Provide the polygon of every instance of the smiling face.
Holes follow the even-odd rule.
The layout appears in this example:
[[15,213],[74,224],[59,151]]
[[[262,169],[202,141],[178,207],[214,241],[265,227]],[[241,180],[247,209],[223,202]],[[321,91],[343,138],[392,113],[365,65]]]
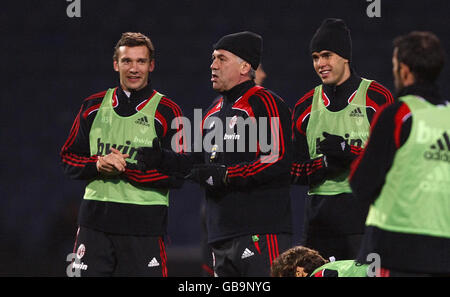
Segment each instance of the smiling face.
[[154,70],[154,59],[150,60],[149,49],[145,46],[135,46],[133,47],[123,46],[118,47],[118,56],[113,65],[116,72],[119,72],[120,83],[123,90],[131,92],[132,91],[137,91],[145,87],[148,83],[149,73]]
[[332,85],[339,85],[346,81],[350,77],[350,73],[349,60],[346,59],[331,51],[324,50],[319,52],[313,52],[312,55],[313,65],[316,72],[322,81],[323,84]]

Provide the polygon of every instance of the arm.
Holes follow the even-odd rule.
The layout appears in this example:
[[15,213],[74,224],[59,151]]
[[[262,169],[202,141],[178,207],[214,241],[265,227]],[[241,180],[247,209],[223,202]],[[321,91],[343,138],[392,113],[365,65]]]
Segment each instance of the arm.
[[307,127],[311,108],[312,98],[314,93],[314,89],[302,96],[295,106],[292,116],[292,122],[293,160],[291,170],[291,183],[301,185],[313,185],[322,182],[326,177],[326,163],[323,156],[318,158],[312,159],[310,157],[306,134]]
[[312,185],[317,184],[321,182],[326,179],[326,168],[327,164],[325,160],[324,156],[313,159],[310,159],[307,142],[306,135],[299,133],[299,131],[294,130],[293,145],[294,160],[291,167],[291,183],[301,185]]
[[367,113],[369,120],[371,123],[374,116],[383,105],[387,104],[391,104],[395,102],[395,101],[390,91],[382,85],[375,81],[373,81],[370,85],[367,91],[366,97]]
[[228,165],[227,184],[232,187],[246,187],[266,184],[276,182],[284,182],[289,176],[290,166],[292,158],[292,146],[290,137],[291,133],[291,123],[290,110],[281,98],[266,90],[260,90],[249,98],[249,103],[252,108],[256,119],[263,117],[267,118],[267,140],[271,142],[270,152],[260,153],[254,160]]
[[85,99],[75,119],[71,129],[69,135],[60,152],[61,163],[64,173],[71,178],[74,179],[86,180],[96,178],[98,175],[96,164],[99,156],[90,154],[89,139],[89,131],[96,112],[100,106],[103,97],[106,92],[102,92],[93,95]]
[[[168,151],[172,151],[171,143],[173,138],[175,138],[176,146],[176,153],[183,153],[185,145],[184,140],[186,137],[183,130],[182,116],[182,112],[179,106],[170,99],[163,97],[158,106],[155,115],[155,127],[157,134],[157,138],[160,142],[162,148]],[[161,169],[150,168],[140,171],[137,164],[128,163],[125,172],[124,170],[123,178],[136,185],[140,186],[158,188],[180,188],[184,181],[177,176],[164,173]],[[178,125],[173,129],[171,125],[172,121],[176,121]]]
[[410,132],[411,122],[410,111],[406,104],[402,103],[396,103],[383,106],[375,116],[372,122],[370,137],[363,153],[352,164],[349,178],[351,187],[354,194],[358,198],[366,200],[370,203],[373,203],[384,185],[386,175],[392,165],[397,150],[407,139]]

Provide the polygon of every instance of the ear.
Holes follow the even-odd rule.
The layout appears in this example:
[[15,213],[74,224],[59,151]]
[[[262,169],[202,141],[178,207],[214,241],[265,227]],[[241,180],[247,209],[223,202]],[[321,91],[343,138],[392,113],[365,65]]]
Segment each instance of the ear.
[[247,75],[247,74],[251,69],[251,65],[247,62],[243,61],[245,62],[241,63],[240,70],[240,74],[243,75]]
[[402,79],[404,79],[409,75],[410,71],[410,70],[409,66],[405,64],[402,62],[400,62],[399,65],[400,71],[400,75]]
[[153,71],[155,68],[155,61],[153,58],[150,62],[149,67],[149,72],[153,72]]
[[118,61],[114,60],[113,63],[113,67],[116,72],[120,71],[119,70],[118,63]]
[[412,85],[415,81],[415,78],[413,73],[411,72],[410,67],[402,62],[400,62],[399,66],[400,68],[400,72],[399,70],[401,80],[403,81],[403,85],[406,86]]

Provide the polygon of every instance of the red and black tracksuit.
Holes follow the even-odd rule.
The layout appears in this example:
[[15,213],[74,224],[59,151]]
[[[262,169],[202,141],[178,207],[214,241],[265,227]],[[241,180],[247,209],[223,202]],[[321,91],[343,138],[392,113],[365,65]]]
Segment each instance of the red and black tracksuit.
[[[291,247],[292,224],[291,219],[290,184],[290,168],[292,159],[290,110],[284,101],[272,91],[256,86],[253,81],[247,81],[226,92],[207,109],[202,122],[203,140],[218,127],[217,120],[224,124],[219,136],[224,141],[214,159],[214,163],[225,164],[228,170],[227,185],[221,189],[205,189],[205,217],[208,240],[215,254],[215,272],[220,276],[269,276],[271,262],[284,250]],[[237,117],[245,120],[251,118],[257,122],[261,118],[265,118],[268,124],[265,132],[273,148],[280,153],[272,156],[262,150],[259,136],[256,150],[250,150],[250,128],[246,126],[245,135],[238,131],[236,124],[233,131],[226,131],[226,126],[233,125],[230,120]],[[174,159],[174,167],[187,174],[195,163],[211,163],[211,153],[204,152],[179,155]],[[238,138],[245,141],[244,151],[238,151]],[[258,124],[257,136],[261,128]],[[215,116],[214,125],[210,122]],[[220,143],[215,139],[213,144]]]
[[[157,244],[164,252],[163,236],[167,233],[168,215],[168,207],[163,205],[140,205],[89,200],[82,199],[77,222],[82,230],[85,229],[92,230],[92,233],[99,232],[109,236],[133,236],[138,237],[143,236],[159,238]],[[96,167],[98,156],[90,153],[89,135],[92,124],[101,104],[106,91],[90,95],[84,100],[73,124],[68,138],[61,149],[61,163],[65,174],[73,179],[88,181],[100,177]],[[138,170],[136,165],[127,162],[126,171],[119,176],[129,182],[142,187],[159,188],[179,188],[184,184],[182,180],[161,173],[156,170],[149,170],[145,172]],[[155,116],[155,130],[164,147],[171,150],[171,139],[179,131],[171,128],[172,120],[182,116],[181,109],[170,99],[163,97],[158,105]],[[146,105],[156,93],[149,84],[144,88],[127,96],[121,88],[117,86],[113,100],[113,106],[116,113],[121,116],[131,116]],[[183,144],[180,138],[178,148],[181,153]],[[100,236],[88,235],[100,241]],[[104,154],[109,154],[105,149]]]
[[[357,199],[350,193],[343,193],[334,196],[316,195],[307,196],[305,203],[304,230],[302,239],[305,245],[317,250],[325,257],[334,256],[338,259],[351,259],[355,258],[364,229],[364,224],[368,209],[368,204]],[[300,98],[294,107],[293,116],[293,135],[294,159],[291,171],[292,183],[300,185],[313,185],[321,182],[326,179],[327,171],[323,157],[310,159],[306,135],[314,90],[313,89]],[[340,85],[323,85],[323,91],[322,98],[327,109],[334,112],[344,109],[353,98],[361,82],[361,78],[352,70],[350,78]],[[376,113],[384,104],[388,104],[394,101],[390,92],[374,80],[369,86],[366,96],[366,112],[370,122]],[[355,159],[363,150],[356,146],[350,146]]]

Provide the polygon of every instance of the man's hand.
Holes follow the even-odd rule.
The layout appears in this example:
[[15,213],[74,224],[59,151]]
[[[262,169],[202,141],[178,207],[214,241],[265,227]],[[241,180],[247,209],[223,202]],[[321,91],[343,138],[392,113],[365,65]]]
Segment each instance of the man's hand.
[[110,176],[115,175],[119,175],[125,171],[126,163],[125,159],[129,157],[129,154],[123,154],[118,150],[114,148],[111,148],[111,153],[105,156],[99,156],[96,165],[98,172],[102,174]]
[[350,145],[348,145],[343,137],[336,135],[328,134],[327,132],[323,132],[323,136],[325,137],[325,140],[321,141],[318,148],[320,152],[327,156],[329,158],[333,158],[338,159],[345,163],[348,163],[352,161],[354,157],[351,151]]
[[136,161],[137,159],[137,166],[139,170],[144,171],[151,169],[157,169],[162,160],[163,155],[160,143],[158,138],[154,138],[151,147],[139,147],[137,150]]
[[210,189],[215,188],[220,188],[226,186],[227,168],[225,165],[215,164],[198,164],[193,167],[189,176],[188,177],[192,180],[198,183],[202,186]]

